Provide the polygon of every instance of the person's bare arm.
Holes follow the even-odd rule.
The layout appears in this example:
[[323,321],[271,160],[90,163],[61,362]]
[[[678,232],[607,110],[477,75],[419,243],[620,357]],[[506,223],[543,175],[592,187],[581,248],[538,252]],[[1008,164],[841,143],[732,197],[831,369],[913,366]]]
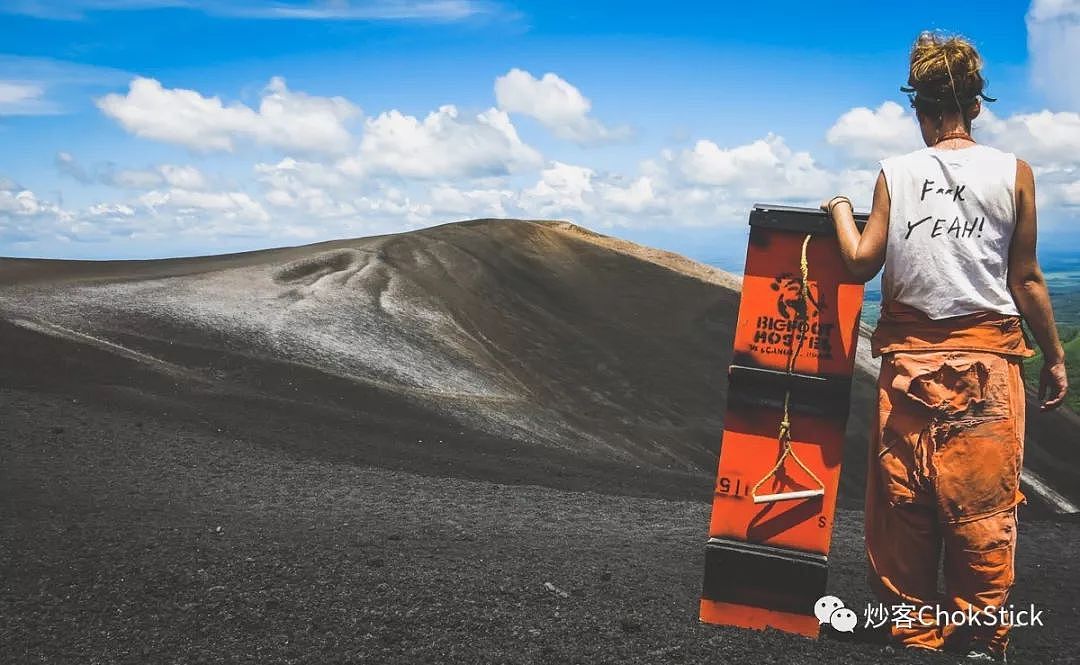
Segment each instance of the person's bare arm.
[[1037,223],[1034,176],[1029,165],[1022,160],[1017,160],[1016,193],[1016,223],[1010,247],[1008,271],[1008,286],[1017,307],[1023,316],[1043,353],[1044,363],[1040,376],[1038,395],[1041,410],[1049,410],[1061,405],[1067,392],[1067,379],[1064,350],[1059,339],[1046,283],[1036,256]]
[[[858,279],[864,282],[873,278],[884,264],[889,220],[890,199],[883,172],[879,172],[875,187],[872,207],[867,224],[860,235],[855,223],[852,206],[845,202],[840,202],[833,206],[832,215],[843,260],[851,273]],[[824,202],[822,208],[828,210],[828,202]]]

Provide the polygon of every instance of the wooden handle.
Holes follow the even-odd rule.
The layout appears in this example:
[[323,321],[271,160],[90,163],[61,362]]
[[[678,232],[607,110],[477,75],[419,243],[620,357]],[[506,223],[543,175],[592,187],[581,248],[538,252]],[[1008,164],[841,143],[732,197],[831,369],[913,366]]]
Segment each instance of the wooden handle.
[[780,501],[810,498],[824,495],[824,489],[814,489],[754,496],[753,500],[755,504],[762,503],[768,503]]

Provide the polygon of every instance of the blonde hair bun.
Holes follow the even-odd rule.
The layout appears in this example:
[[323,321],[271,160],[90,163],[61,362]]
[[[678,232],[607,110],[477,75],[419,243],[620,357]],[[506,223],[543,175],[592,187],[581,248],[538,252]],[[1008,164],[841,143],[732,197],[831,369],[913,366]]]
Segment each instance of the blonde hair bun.
[[985,83],[982,74],[983,61],[973,43],[963,36],[927,31],[919,35],[911,48],[908,86],[916,93],[913,102],[917,109],[937,115],[944,111],[964,111],[983,94]]

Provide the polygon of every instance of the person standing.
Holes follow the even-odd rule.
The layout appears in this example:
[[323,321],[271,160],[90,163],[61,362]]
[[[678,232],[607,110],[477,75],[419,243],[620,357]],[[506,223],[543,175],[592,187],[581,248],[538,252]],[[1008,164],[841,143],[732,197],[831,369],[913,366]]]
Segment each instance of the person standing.
[[[839,195],[821,205],[833,219],[843,259],[854,276],[867,281],[883,269],[881,318],[871,338],[872,354],[882,358],[878,384],[879,401],[870,443],[864,527],[870,582],[881,601],[901,610],[890,627],[892,639],[903,647],[959,651],[974,660],[1005,661],[1009,625],[979,626],[945,623],[924,605],[951,612],[1005,607],[1013,584],[1016,543],[1016,506],[1024,501],[1019,482],[1024,443],[1025,399],[1022,359],[1035,355],[1021,323],[1025,320],[1044,357],[1038,393],[1041,411],[1058,407],[1068,391],[1063,348],[1058,337],[1048,291],[1036,257],[1035,183],[1031,167],[1014,155],[976,142],[970,131],[986,97],[981,58],[970,40],[928,32],[919,35],[912,47],[907,88],[927,148],[881,160],[868,222],[860,234],[849,199]],[[938,598],[938,566],[943,558],[944,598]]]

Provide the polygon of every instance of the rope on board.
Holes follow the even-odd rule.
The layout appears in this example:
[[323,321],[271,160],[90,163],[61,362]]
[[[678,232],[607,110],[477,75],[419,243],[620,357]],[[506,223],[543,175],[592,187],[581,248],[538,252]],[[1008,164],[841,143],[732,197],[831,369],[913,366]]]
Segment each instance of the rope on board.
[[[790,499],[807,498],[824,495],[825,485],[815,473],[798,457],[791,445],[790,386],[785,391],[782,419],[779,426],[778,439],[781,445],[781,453],[775,465],[751,488],[751,497],[755,503],[760,503]],[[769,478],[774,476],[783,466],[788,456],[818,484],[818,489],[758,496],[757,491]],[[800,259],[801,282],[798,296],[801,306],[797,311],[803,312],[804,319],[808,324],[809,308],[809,287],[808,283],[809,267],[807,249],[812,236],[808,233],[802,243]],[[786,371],[789,376],[793,374],[797,356],[802,349],[808,331],[798,330],[798,344],[788,358]]]

